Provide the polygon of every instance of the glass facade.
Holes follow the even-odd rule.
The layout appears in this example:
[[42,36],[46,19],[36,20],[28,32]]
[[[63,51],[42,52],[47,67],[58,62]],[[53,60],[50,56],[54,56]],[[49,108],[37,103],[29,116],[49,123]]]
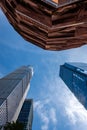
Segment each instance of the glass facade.
[[29,99],[25,100],[25,101],[22,107],[22,108],[18,117],[18,122],[20,122],[24,124],[24,130],[31,130],[32,128],[33,114],[33,100],[32,99]]
[[7,122],[16,121],[18,117],[19,113],[21,109],[25,99],[30,86],[30,80],[32,76],[32,73],[31,68],[27,67],[28,66],[24,66],[11,73],[1,79],[0,80],[0,126],[4,125]]
[[77,98],[84,106],[87,110],[87,74],[86,72],[87,68],[87,64],[85,63],[65,63],[65,64],[60,66],[60,76],[65,83],[68,87],[74,94]]

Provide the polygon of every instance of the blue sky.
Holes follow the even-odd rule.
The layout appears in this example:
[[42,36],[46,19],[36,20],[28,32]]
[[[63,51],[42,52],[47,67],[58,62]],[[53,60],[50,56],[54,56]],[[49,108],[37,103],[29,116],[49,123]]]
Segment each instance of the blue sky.
[[9,73],[13,71],[17,68],[23,65],[32,65],[34,69],[34,73],[33,77],[31,81],[31,87],[27,97],[29,98],[33,98],[34,102],[34,115],[33,126],[33,130],[82,130],[87,130],[87,112],[84,108],[78,101],[59,77],[59,66],[64,63],[67,62],[79,61],[80,62],[87,62],[87,47],[86,45],[82,47],[74,49],[71,49],[63,51],[46,51],[24,40],[13,28],[9,23],[4,15],[0,9],[0,77],[2,77]]

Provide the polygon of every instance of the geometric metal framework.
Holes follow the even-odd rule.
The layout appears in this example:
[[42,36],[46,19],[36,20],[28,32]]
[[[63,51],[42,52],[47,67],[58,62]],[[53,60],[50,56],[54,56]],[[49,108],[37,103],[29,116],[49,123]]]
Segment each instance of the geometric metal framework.
[[0,3],[0,5],[4,13],[11,24],[14,28],[23,38],[32,43],[44,49],[49,50],[63,50],[71,48],[79,47],[85,44],[87,44],[87,0],[42,0],[2,0]]

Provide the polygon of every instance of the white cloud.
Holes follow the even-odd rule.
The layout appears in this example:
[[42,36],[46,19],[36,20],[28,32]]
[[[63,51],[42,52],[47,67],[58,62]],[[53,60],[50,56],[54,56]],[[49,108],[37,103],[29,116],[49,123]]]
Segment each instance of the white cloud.
[[[54,130],[59,129],[56,127],[60,126],[57,124],[61,122],[59,121],[63,121],[65,127],[69,128],[69,130],[78,130],[76,129],[83,130],[87,130],[87,112],[85,109],[78,101],[68,88],[58,76],[59,70],[59,65],[64,63],[65,62],[71,62],[69,61],[76,62],[83,62],[81,61],[87,62],[87,60],[86,55],[85,55],[87,51],[87,47],[85,46],[82,47],[77,49],[73,49],[69,51],[69,50],[67,51],[59,52],[58,55],[55,55],[52,51],[52,57],[49,57],[49,56],[44,59],[43,60],[43,65],[47,68],[48,72],[43,78],[42,90],[44,90],[45,91],[41,91],[41,97],[42,99],[42,96],[44,100],[39,100],[44,104],[42,109],[42,113],[43,111],[47,114],[44,114],[48,119],[49,120],[46,128],[45,126],[45,122],[42,128],[45,127],[46,129],[47,130],[49,129],[50,123],[51,122],[54,127],[53,128]],[[46,98],[48,99],[48,103],[45,103],[45,99],[44,98]],[[49,109],[49,111],[46,110],[47,106]],[[63,126],[62,128],[61,126],[61,130],[64,130]],[[51,113],[52,115],[49,114]],[[39,115],[41,118],[40,114]],[[49,105],[50,104],[52,105]],[[48,116],[49,115],[51,116]]]
[[51,123],[55,126],[57,122],[56,113],[56,112],[55,108],[51,107],[52,108],[48,107],[49,105],[47,104],[51,101],[47,99],[45,99],[41,101],[40,100],[35,102],[34,105],[35,112],[37,112],[42,122],[41,130],[48,130],[49,128],[50,123]]
[[[55,125],[58,120],[64,119],[65,125],[67,125],[71,126],[72,130],[74,130],[78,129],[78,123],[79,125],[79,130],[83,130],[81,129],[87,130],[87,112],[83,106],[82,106],[71,92],[63,82],[64,81],[60,80],[56,74],[52,74],[52,70],[50,74],[51,75],[52,75],[49,80],[45,76],[45,80],[46,90],[49,94],[48,93],[48,98],[50,101],[50,105],[51,103],[53,107],[55,104],[55,109],[50,107],[50,110],[49,110],[52,115],[53,116],[48,118],[54,119],[52,121]],[[44,93],[45,95],[44,91],[42,97],[44,97]],[[60,117],[56,115],[60,114]],[[55,111],[56,109],[57,111],[57,112]],[[46,87],[49,86],[48,88]],[[48,124],[49,126],[49,123]]]
[[49,113],[51,114],[49,115],[51,120],[53,123],[54,124],[58,123],[57,122],[56,111],[56,109],[55,108],[51,108]]
[[34,108],[35,110],[38,114],[42,121],[42,123],[41,130],[48,130],[49,118],[47,115],[47,111],[44,106],[45,104],[45,102],[37,101],[34,103]]
[[71,94],[72,95],[67,95],[68,97],[68,104],[66,104],[65,109],[67,115],[72,124],[74,124],[74,125],[79,122],[82,123],[87,122],[87,112],[83,106],[79,103],[75,97]]
[[87,49],[87,45],[85,45],[79,48],[73,49],[73,50],[68,52],[68,61],[77,62],[87,62],[87,55],[86,57]]
[[[57,111],[56,113],[62,113],[62,114],[59,118],[63,118],[62,116],[63,114],[64,116],[64,119],[67,119],[65,124],[72,125],[72,130],[74,130],[76,128],[78,129],[77,123],[78,125],[79,123],[79,130],[83,129],[86,130],[87,130],[87,110],[82,106],[71,92],[63,82],[59,77],[58,79],[59,64],[63,64],[65,62],[87,62],[87,55],[86,57],[87,49],[87,45],[84,46],[80,47],[81,48],[74,49],[63,51],[59,53],[58,54],[58,55],[51,57],[51,69],[50,70],[49,63],[49,58],[48,61],[44,61],[44,64],[48,64],[47,68],[48,67],[49,76],[45,76],[45,86],[44,84],[46,90],[49,94],[49,98],[51,101],[53,106],[53,104],[55,104]],[[55,67],[52,68],[52,66],[53,66]],[[57,63],[57,68],[56,66]],[[48,85],[48,89],[47,87]],[[56,119],[58,120],[60,119]],[[43,95],[44,97],[44,94]]]

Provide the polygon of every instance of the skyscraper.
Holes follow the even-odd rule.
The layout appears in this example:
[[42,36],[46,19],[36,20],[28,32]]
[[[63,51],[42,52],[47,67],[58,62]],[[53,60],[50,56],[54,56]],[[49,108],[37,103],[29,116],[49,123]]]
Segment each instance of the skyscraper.
[[24,130],[32,130],[32,126],[33,116],[33,100],[31,99],[27,99],[25,100],[19,115],[18,118],[18,122],[23,123],[24,127]]
[[18,117],[20,111],[24,102],[26,96],[30,87],[30,80],[32,76],[33,72],[32,67],[28,66],[24,66],[16,70],[12,73],[9,74],[1,79],[0,80],[0,125],[4,125],[7,122],[16,121]]
[[68,87],[74,94],[77,98],[84,106],[87,110],[87,64],[85,63],[65,63],[65,64],[60,66],[60,76],[65,83]]

